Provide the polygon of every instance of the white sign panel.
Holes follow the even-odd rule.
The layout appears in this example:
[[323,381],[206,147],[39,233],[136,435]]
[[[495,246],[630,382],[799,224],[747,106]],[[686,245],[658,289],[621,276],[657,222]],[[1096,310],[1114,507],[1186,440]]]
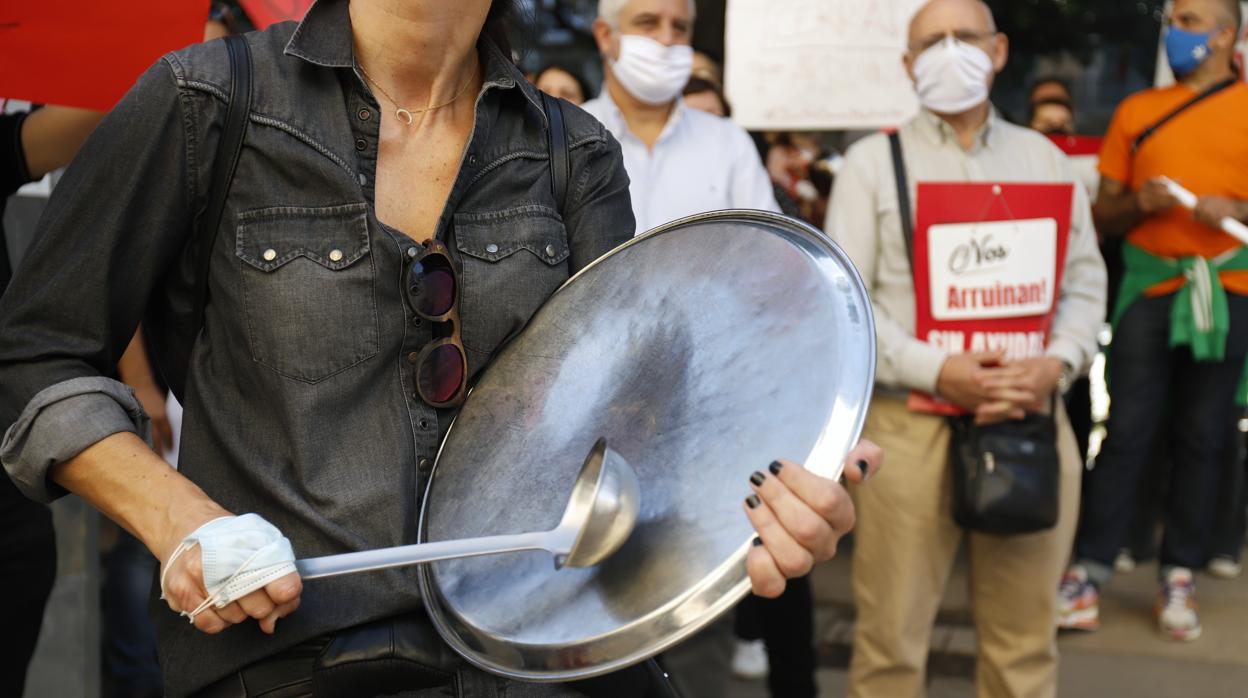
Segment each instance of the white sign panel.
[[1036,316],[1046,314],[1053,304],[1055,291],[1057,224],[1053,218],[1012,221],[934,225],[928,230],[931,313],[935,320],[973,320]]
[[827,129],[872,129],[900,124],[917,114],[918,105],[911,82],[902,64],[909,20],[924,0],[728,0],[726,22],[726,92],[733,105],[733,120],[748,129],[822,130]]
[[[1165,26],[1163,25],[1159,43],[1158,55],[1155,78],[1155,87],[1167,87],[1175,83],[1175,78],[1169,66],[1165,48]],[[1245,26],[1238,47],[1238,53],[1240,58],[1241,76],[1248,82],[1248,26]],[[1241,2],[1242,16],[1248,21],[1248,2]],[[1172,1],[1168,0],[1165,9],[1165,16],[1168,18],[1172,9]]]

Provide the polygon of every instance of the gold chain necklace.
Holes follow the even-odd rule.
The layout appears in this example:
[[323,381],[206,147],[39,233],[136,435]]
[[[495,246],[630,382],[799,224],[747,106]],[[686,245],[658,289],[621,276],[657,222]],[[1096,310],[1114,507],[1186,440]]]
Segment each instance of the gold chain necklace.
[[421,114],[448,106],[458,100],[464,93],[472,82],[475,75],[475,67],[464,84],[451,99],[443,103],[419,109],[408,109],[400,106],[397,102],[367,71],[362,64],[357,64],[363,74],[373,86],[377,88],[396,107],[395,116],[397,120],[409,126],[413,123],[415,115]]

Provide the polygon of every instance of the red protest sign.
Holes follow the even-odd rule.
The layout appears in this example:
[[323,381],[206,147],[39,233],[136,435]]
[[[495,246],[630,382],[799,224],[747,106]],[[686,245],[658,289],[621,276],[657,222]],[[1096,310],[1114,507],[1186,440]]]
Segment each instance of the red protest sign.
[[314,0],[240,0],[240,4],[256,27],[262,30],[274,23],[290,20],[297,20],[301,19]]
[[[916,337],[955,353],[1003,350],[1010,360],[1043,355],[1055,312],[1071,222],[1072,184],[964,183],[919,183],[918,188],[913,268],[916,306]],[[961,409],[932,396],[914,392],[909,402],[911,410],[961,415]]]
[[34,102],[108,110],[120,99],[137,78],[163,54],[202,40],[209,7],[209,0],[129,0],[125,2],[101,2],[97,0],[10,0],[0,4],[0,96]]

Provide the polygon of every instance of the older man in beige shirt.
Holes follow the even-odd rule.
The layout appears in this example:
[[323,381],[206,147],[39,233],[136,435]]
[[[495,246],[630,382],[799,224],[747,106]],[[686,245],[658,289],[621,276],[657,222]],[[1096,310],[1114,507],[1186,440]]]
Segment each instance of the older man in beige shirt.
[[[954,354],[915,338],[915,289],[903,231],[888,138],[881,134],[866,138],[850,150],[832,197],[827,229],[858,266],[873,297],[879,343],[876,396],[871,405],[866,435],[884,447],[891,464],[870,487],[855,490],[859,516],[853,564],[853,582],[858,615],[850,678],[850,695],[898,698],[922,695],[930,633],[957,551],[964,537],[969,541],[971,597],[978,639],[977,684],[980,696],[1052,696],[1056,693],[1055,588],[1068,556],[1077,517],[1080,461],[1066,416],[1058,414],[1061,473],[1060,516],[1056,527],[1039,533],[999,536],[964,532],[952,519],[948,422],[942,417],[908,410],[905,397],[913,390],[934,394],[977,415],[982,423],[1012,419],[1046,404],[1059,387],[1086,369],[1096,350],[1095,336],[1105,312],[1106,277],[1083,188],[1074,186],[1069,237],[1053,322],[1044,356],[1006,362],[1001,354]],[[931,0],[912,20],[906,64],[925,108],[899,131],[913,203],[920,182],[1075,182],[1065,157],[1043,136],[1003,122],[987,99],[991,81],[1007,60],[1007,41],[997,31],[990,11],[980,0]]]

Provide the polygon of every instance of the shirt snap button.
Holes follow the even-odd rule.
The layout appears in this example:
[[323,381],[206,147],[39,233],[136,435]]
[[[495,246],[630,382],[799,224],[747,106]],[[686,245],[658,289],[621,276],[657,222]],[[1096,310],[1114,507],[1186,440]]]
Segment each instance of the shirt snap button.
[[277,255],[276,251],[273,249],[266,249],[262,255],[264,260],[268,261],[272,261],[276,259]]
[[329,254],[329,259],[333,262],[340,262],[343,258],[343,253],[337,249],[333,249]]
[[545,249],[547,256],[552,257],[556,257],[556,248],[552,245],[547,245]]
[[414,247],[412,247],[407,249],[406,253],[409,258],[414,258],[418,255],[418,250]]
[[355,145],[357,151],[364,151],[367,147],[367,141],[362,138],[356,140]]
[[371,112],[367,109],[360,109],[358,113],[358,119],[366,121],[371,117]]
[[418,466],[420,470],[427,470],[431,467],[432,463],[430,459],[421,457],[418,462]]
[[419,356],[419,352],[411,352],[406,356],[409,363],[415,364],[418,360]]
[[497,253],[499,249],[498,245],[491,243],[486,246],[486,251],[491,254]]

